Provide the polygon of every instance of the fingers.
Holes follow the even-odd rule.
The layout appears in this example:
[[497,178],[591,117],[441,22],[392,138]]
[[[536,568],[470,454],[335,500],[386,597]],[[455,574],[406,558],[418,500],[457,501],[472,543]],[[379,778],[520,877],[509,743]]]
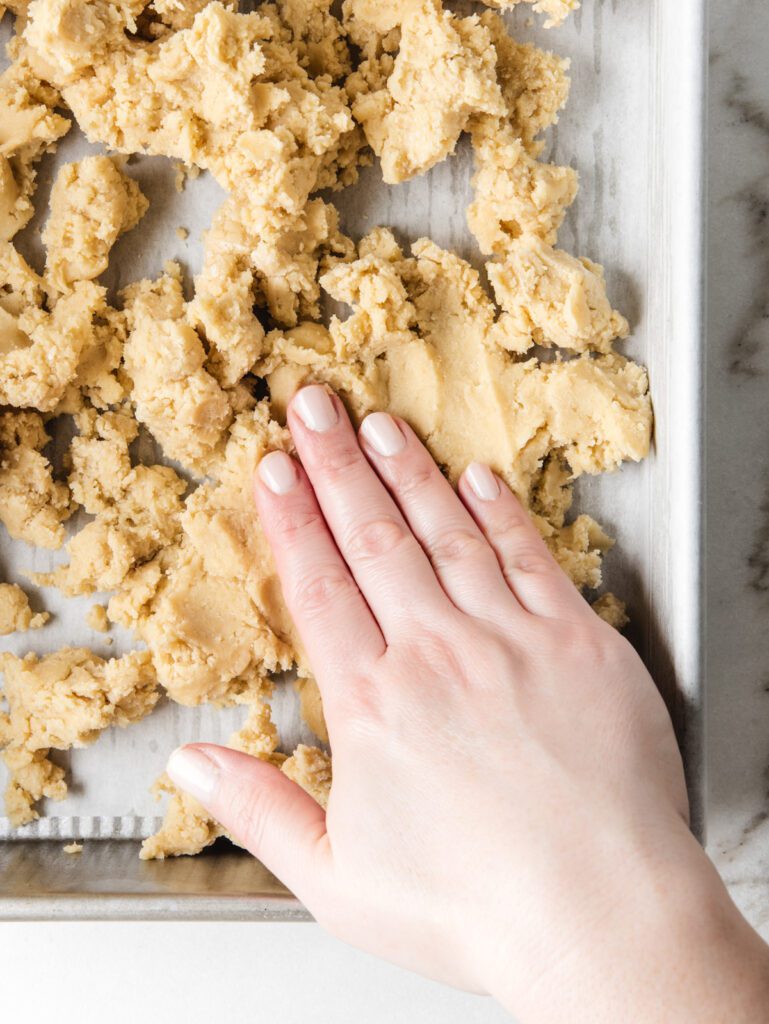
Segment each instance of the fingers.
[[496,554],[508,585],[522,606],[532,614],[550,618],[583,618],[592,612],[575,587],[553,558],[529,515],[511,491],[484,465],[474,462],[460,479],[459,493]]
[[286,603],[304,644],[311,664],[324,688],[340,683],[338,667],[341,663],[351,670],[377,659],[385,650],[384,639],[329,531],[307,477],[299,465],[284,452],[272,452],[260,462],[255,483],[255,498],[263,529],[272,548]]
[[416,621],[431,622],[451,608],[428,560],[401,513],[365,457],[341,401],[316,384],[298,391],[289,408],[288,421],[299,454],[333,537],[358,586],[388,642],[400,635]]
[[364,420],[359,434],[363,450],[390,491],[414,534],[429,558],[445,592],[458,609],[475,617],[497,622],[509,619],[518,607],[502,574],[497,557],[473,519],[435,463],[432,457],[407,424],[384,413],[374,413]]
[[197,744],[180,748],[169,759],[167,771],[173,782],[199,801],[217,822],[257,858],[307,905],[314,903],[330,877],[330,853],[326,838],[325,812],[312,798],[271,764],[230,749],[206,744]]

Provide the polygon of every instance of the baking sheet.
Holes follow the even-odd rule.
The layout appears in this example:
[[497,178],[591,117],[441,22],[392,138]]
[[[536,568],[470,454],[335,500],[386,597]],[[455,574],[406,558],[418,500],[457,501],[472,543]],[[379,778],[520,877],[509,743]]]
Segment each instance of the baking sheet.
[[[562,28],[549,33],[530,23],[529,8],[508,17],[516,35],[572,57],[572,96],[558,126],[550,132],[546,157],[579,169],[581,192],[559,235],[559,246],[605,264],[610,299],[630,318],[633,334],[622,350],[649,366],[657,421],[656,449],[649,462],[579,484],[576,510],[593,514],[619,542],[605,563],[606,585],[629,603],[632,638],[655,674],[672,707],[685,750],[696,816],[699,808],[703,768],[699,660],[700,604],[699,590],[701,366],[703,0],[584,0],[582,9]],[[0,840],[71,838],[136,839],[154,830],[161,810],[147,792],[176,744],[201,739],[221,741],[242,722],[243,711],[188,710],[166,703],[151,718],[126,730],[109,730],[90,748],[60,756],[71,778],[68,800],[45,806],[42,821],[15,831],[0,817]],[[458,154],[421,179],[392,188],[382,185],[377,167],[365,170],[358,185],[333,198],[342,210],[343,228],[356,239],[377,224],[391,225],[405,244],[425,234],[479,266],[483,264],[464,221],[470,194],[471,154],[464,144]],[[167,258],[179,259],[190,277],[201,263],[201,234],[224,195],[208,174],[189,182],[181,195],[173,188],[174,167],[163,158],[137,158],[128,167],[152,201],[142,225],[119,241],[104,281],[114,290],[141,276],[158,274]],[[130,637],[115,628],[112,648],[85,624],[88,607],[101,598],[65,600],[52,589],[33,596],[33,605],[51,611],[54,620],[42,631],[0,639],[2,650],[50,652],[64,645],[87,645],[106,658],[131,648]],[[74,130],[42,164],[36,218],[18,240],[21,249],[41,268],[39,237],[52,179],[59,164],[99,150]],[[66,558],[10,541],[0,536],[0,578],[23,583],[22,568],[43,573]],[[294,693],[286,687],[276,697],[276,716],[287,748],[310,735],[299,724]],[[0,27],[2,43],[11,35],[8,17]],[[185,242],[176,235],[179,225],[191,232]],[[163,890],[173,898],[173,877]],[[481,5],[455,4],[464,11]]]

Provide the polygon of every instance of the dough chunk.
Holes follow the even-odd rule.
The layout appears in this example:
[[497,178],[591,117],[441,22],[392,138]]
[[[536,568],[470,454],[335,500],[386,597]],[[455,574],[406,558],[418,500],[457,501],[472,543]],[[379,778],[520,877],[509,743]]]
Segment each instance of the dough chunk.
[[183,856],[194,856],[211,845],[224,835],[224,831],[197,800],[175,786],[165,772],[154,784],[151,791],[158,800],[166,794],[169,798],[162,826],[156,834],[144,840],[139,854],[142,860],[163,860],[170,857]]
[[116,413],[94,418],[89,424],[85,415],[79,419],[84,433],[73,439],[70,485],[73,496],[94,518],[67,543],[70,562],[49,573],[34,575],[35,581],[45,586],[55,586],[70,596],[117,589],[135,567],[148,561],[177,540],[181,531],[182,497],[188,486],[170,467],[139,465],[132,467],[128,447],[136,432],[136,424],[130,417]]
[[82,411],[87,404],[99,410],[105,410],[122,402],[126,397],[126,378],[122,368],[123,352],[127,332],[125,313],[105,304],[99,308],[92,324],[93,339],[91,344],[86,347],[78,363],[76,375],[66,390],[57,411],[74,414]]
[[577,195],[577,173],[570,168],[539,162],[530,156],[521,139],[515,137],[510,125],[487,119],[473,131],[476,171],[473,181],[476,196],[468,211],[468,224],[483,254],[503,256],[509,251],[514,241],[524,235],[533,235],[550,245],[555,243],[558,231],[568,208]]
[[246,196],[234,195],[223,203],[206,235],[204,266],[195,281],[195,296],[189,308],[189,321],[201,330],[209,346],[207,369],[225,387],[232,386],[248,372],[263,352],[265,331],[254,310],[257,305],[266,308],[277,323],[292,327],[301,318],[320,317],[318,270],[327,269],[337,261],[351,258],[354,253],[354,244],[339,231],[336,208],[319,199],[311,200],[299,214],[253,205]]
[[64,483],[54,480],[51,465],[41,451],[50,439],[44,428],[42,416],[29,410],[0,412],[0,519],[12,538],[41,547],[51,549],[59,548],[64,540],[64,523],[71,515],[73,508],[68,487]]
[[206,369],[206,353],[200,337],[185,318],[185,306],[178,269],[171,275],[166,275],[155,282],[145,281],[132,286],[124,293],[130,331],[124,350],[125,368],[132,381],[131,398],[135,405],[137,419],[148,427],[168,457],[201,474],[205,473],[224,446],[227,430],[234,416],[230,398]]
[[476,171],[472,182],[476,197],[468,211],[468,223],[484,254],[503,255],[520,235],[533,234],[549,244],[555,244],[558,229],[577,192],[577,175],[572,169],[538,162],[536,158],[545,144],[536,138],[545,128],[554,123],[568,96],[569,84],[567,73],[569,62],[527,44],[520,44],[510,37],[501,18],[489,12],[481,18],[481,24],[489,33],[497,53],[497,74],[506,108],[505,118],[477,115],[471,125]]
[[327,75],[335,81],[345,78],[352,70],[350,54],[341,22],[332,14],[333,0],[277,0],[278,9],[283,22],[291,32],[293,44],[296,48],[300,64],[315,78],[321,75]]
[[111,508],[124,497],[132,469],[132,462],[129,452],[129,446],[138,436],[138,425],[129,412],[118,410],[99,415],[92,410],[83,410],[75,420],[80,432],[72,440],[70,447],[71,470],[69,476],[69,483],[73,498],[88,514],[95,516]]
[[597,615],[614,628],[621,631],[628,625],[630,621],[625,603],[618,598],[614,594],[608,593],[601,596],[592,606]]
[[398,183],[425,172],[454,151],[459,138],[473,115],[482,113],[501,116],[506,112],[496,76],[496,53],[489,33],[475,17],[461,19],[444,10],[439,0],[414,0],[388,5],[389,11],[382,11],[365,0],[353,0],[347,7],[349,17],[371,27],[372,31],[389,30],[400,24],[400,44],[392,69],[383,86],[369,92],[364,71],[350,83],[354,94],[353,115],[363,127],[370,145],[381,161],[384,181]]
[[260,203],[300,213],[327,162],[345,145],[354,127],[345,92],[324,76],[313,80],[302,66],[275,9],[265,6],[261,13],[237,14],[214,0],[196,14],[190,26],[150,44],[130,36],[138,12],[136,3],[112,4],[102,0],[34,0],[25,37],[38,56],[52,67],[55,81],[88,138],[123,153],[143,152],[171,157],[210,170],[228,192],[246,188]]
[[[0,92],[0,518],[13,537],[54,549],[64,542],[64,522],[77,506],[91,519],[68,542],[68,562],[37,580],[75,596],[110,591],[109,606],[94,605],[87,619],[93,629],[126,626],[147,649],[112,662],[72,648],[44,658],[2,656],[8,712],[0,713],[0,746],[11,775],[5,806],[15,824],[34,820],[39,799],[66,796],[64,773],[48,752],[88,743],[111,724],[126,725],[151,711],[162,689],[180,705],[249,706],[248,719],[229,745],[275,764],[326,807],[332,766],[323,749],[301,746],[286,759],[267,705],[275,673],[294,668],[303,717],[323,743],[328,740],[320,693],[286,607],[269,548],[256,520],[248,482],[268,450],[292,450],[284,413],[296,388],[314,379],[337,389],[356,421],[380,408],[408,419],[453,484],[473,459],[489,463],[522,499],[557,560],[579,588],[598,588],[611,539],[589,515],[572,516],[573,481],[648,455],[652,420],[646,372],[612,349],[629,327],[608,300],[601,267],[556,249],[559,228],[578,188],[574,170],[541,162],[542,133],[556,122],[569,92],[568,61],[511,37],[500,14],[461,16],[438,0],[343,0],[341,23],[333,0],[274,0],[242,14],[233,0],[10,0],[18,22]],[[187,302],[178,265],[125,289],[116,310],[97,283],[121,234],[137,224],[148,204],[119,156],[93,156],[62,168],[54,185],[45,236],[48,269],[41,279],[9,241],[31,218],[36,162],[71,126],[56,110],[69,109],[89,139],[115,153],[164,155],[177,163],[177,185],[207,169],[228,193],[205,236],[203,265]],[[387,229],[375,229],[356,246],[341,230],[337,210],[315,193],[350,186],[375,152],[387,183],[407,181],[452,154],[464,132],[472,141],[476,166],[468,222],[485,256],[496,304],[471,265],[422,238],[407,256]],[[163,827],[142,846],[144,859],[196,853],[224,834],[202,807],[163,777],[154,788],[170,797]],[[56,481],[45,455],[44,415],[73,415],[77,429],[66,457],[67,483]],[[0,584],[0,632],[41,625],[19,588]],[[576,0],[525,0],[555,25],[580,5]],[[594,604],[596,613],[619,628],[626,618],[621,602],[607,594]],[[350,308],[323,324],[320,320],[331,302]],[[487,6],[507,11],[523,0],[487,0]],[[159,464],[155,444],[181,471]]]
[[330,756],[320,749],[300,745],[291,757],[286,760],[281,767],[281,771],[289,778],[297,784],[325,809],[328,804],[332,782],[332,766]]
[[[161,25],[174,30],[191,28],[195,17],[209,4],[210,0],[152,0],[151,10],[159,19]],[[234,11],[237,7],[237,0],[222,0],[222,5],[226,8]],[[152,36],[157,39],[163,35],[157,24],[153,26]]]
[[121,171],[114,160],[104,156],[96,156],[63,166],[57,176],[51,195],[51,212],[42,238],[47,248],[47,277],[56,289],[65,293],[78,281],[93,280],[107,269],[110,250],[120,235],[136,226],[148,207],[148,202],[136,182]]
[[48,620],[50,616],[46,613],[33,614],[27,596],[21,588],[14,584],[0,583],[0,636],[42,627]]
[[86,72],[96,62],[106,61],[110,53],[128,47],[127,34],[137,32],[139,27],[137,20],[146,5],[144,0],[91,0],[87,3],[80,0],[33,0],[28,7],[29,22],[24,33],[25,41],[42,61],[49,65],[53,74],[66,81]]
[[49,759],[46,750],[32,752],[23,747],[11,745],[10,719],[0,711],[0,748],[7,743],[3,757],[9,777],[4,796],[5,814],[14,827],[19,827],[37,819],[39,814],[35,806],[42,799],[62,800],[68,795],[64,770]]
[[[505,349],[514,348],[509,317],[498,318],[497,310],[481,286],[478,275],[468,264],[424,239],[413,246],[414,257],[406,260],[389,232],[379,230],[361,243],[359,261],[338,266],[321,280],[324,287],[335,300],[352,304],[353,314],[345,321],[333,318],[328,332],[312,324],[270,338],[271,352],[264,364],[276,416],[281,414],[293,390],[309,379],[323,380],[339,390],[357,419],[375,408],[385,408],[409,420],[453,482],[471,461],[485,461],[494,467],[539,519],[540,528],[578,585],[599,579],[600,557],[606,546],[595,531],[565,527],[563,516],[572,479],[582,474],[611,471],[625,459],[642,459],[648,452],[652,428],[647,376],[641,368],[615,355],[553,363],[511,358]],[[605,319],[601,308],[588,312],[585,347],[598,346]],[[545,464],[559,465],[566,464],[565,479],[542,478]]]
[[[195,855],[226,834],[220,825],[210,817],[201,804],[186,793],[178,789],[164,773],[153,786],[153,791],[158,799],[165,793],[170,797],[161,829],[142,843],[140,855],[142,860],[164,859],[168,857]],[[269,704],[257,703],[250,708],[244,727],[230,738],[228,746],[263,760],[279,762],[283,756],[275,754],[278,744],[277,731],[271,719]]]
[[201,485],[187,500],[181,519],[182,536],[177,545],[130,575],[109,605],[109,618],[134,630],[151,650],[160,681],[174,701],[193,707],[205,702],[224,705],[254,701],[270,690],[269,674],[290,668],[297,659],[294,629],[284,605],[267,544],[255,521],[248,485],[259,459],[270,449],[288,447],[288,435],[271,419],[265,402],[254,410],[238,416],[221,462],[212,469],[219,482]]
[[69,131],[71,122],[52,110],[56,97],[52,90],[46,90],[29,68],[21,63],[13,64],[0,75],[0,241],[8,241],[29,222],[34,212],[31,199],[34,193],[36,178],[35,164],[43,154],[55,148],[55,142]]
[[97,328],[97,319],[107,310],[104,289],[89,281],[79,282],[63,297],[49,296],[50,311],[46,306],[44,285],[9,242],[0,243],[0,404],[19,408],[30,407],[46,412],[53,412],[64,397],[68,387],[77,377],[82,363],[103,346],[104,337]]
[[570,14],[581,6],[580,0],[481,0],[488,6],[503,10],[509,10],[523,2],[533,4],[533,9],[538,13],[542,13],[548,16],[545,24],[545,28],[558,27]]
[[578,259],[549,245],[535,236],[528,235],[519,239],[508,247],[504,262],[487,264],[487,270],[498,302],[508,315],[504,325],[511,351],[524,352],[533,345],[556,347],[577,352],[593,351],[609,353],[615,339],[628,337],[629,326],[625,318],[613,309],[607,298],[602,267],[586,259]]
[[590,516],[581,515],[569,525],[556,528],[547,522],[539,524],[550,550],[563,569],[579,589],[596,589],[602,584],[602,563],[605,556],[614,546],[614,542]]
[[299,695],[301,714],[304,721],[321,742],[328,744],[329,738],[323,712],[322,699],[317,682],[313,677],[309,676],[305,678],[299,677],[294,684]]
[[47,761],[49,749],[66,750],[91,744],[105,728],[115,725],[123,727],[139,720],[151,712],[160,696],[148,652],[135,652],[117,660],[104,661],[88,650],[67,648],[41,659],[32,653],[22,659],[10,654],[0,654],[0,669],[4,674],[4,694],[9,710],[0,717],[0,744],[5,748],[4,757],[10,776],[6,798],[6,811],[13,824],[20,825],[39,817],[34,805],[43,795],[61,799],[67,793],[61,770]]
[[503,19],[490,11],[481,16],[481,24],[489,33],[497,54],[496,73],[506,108],[506,117],[516,137],[520,138],[532,156],[537,156],[544,144],[536,138],[546,129],[557,122],[559,113],[567,101],[570,87],[568,75],[570,61],[528,43],[519,43],[509,34]]
[[30,0],[4,0],[2,7],[3,11],[8,10],[16,17],[23,17],[27,10]]
[[87,622],[90,628],[98,632],[105,633],[109,632],[110,624],[107,613],[107,609],[104,605],[96,604],[91,607],[87,616]]

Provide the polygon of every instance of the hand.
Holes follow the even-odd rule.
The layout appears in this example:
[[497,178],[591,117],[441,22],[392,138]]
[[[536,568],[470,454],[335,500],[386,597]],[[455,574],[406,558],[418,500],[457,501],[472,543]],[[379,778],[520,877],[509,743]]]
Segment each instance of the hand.
[[[707,991],[717,1000],[725,955],[719,938],[762,964],[763,949],[740,919],[687,827],[687,800],[682,767],[668,713],[639,657],[622,637],[598,618],[559,568],[516,498],[485,465],[470,466],[455,493],[409,427],[380,412],[367,418],[357,439],[341,403],[318,385],[299,391],[288,412],[289,424],[302,466],[280,451],[266,456],[259,468],[255,502],[274,552],[286,599],[321,687],[333,756],[334,779],[327,813],[274,767],[229,750],[198,743],[173,755],[168,772],[295,892],[321,923],[349,943],[458,987],[495,994],[525,1021],[716,1020],[700,1013]],[[689,945],[684,975],[696,988],[672,1002],[663,982],[683,942]],[[704,948],[718,953],[719,968],[692,968]]]

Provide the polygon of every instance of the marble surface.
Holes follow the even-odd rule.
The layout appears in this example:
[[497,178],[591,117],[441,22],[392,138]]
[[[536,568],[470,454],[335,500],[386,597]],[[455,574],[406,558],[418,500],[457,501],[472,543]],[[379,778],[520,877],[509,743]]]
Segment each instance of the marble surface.
[[753,923],[769,938],[769,511],[769,61],[769,4],[764,0],[710,0],[710,117],[708,147],[709,197],[707,444],[706,536],[707,810],[709,849],[736,898]]

